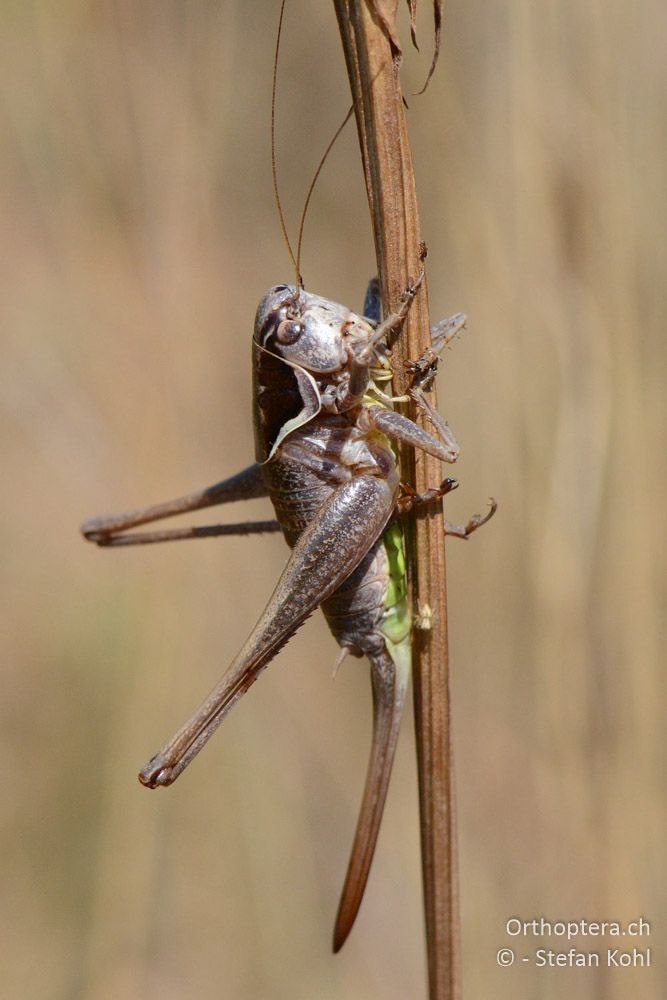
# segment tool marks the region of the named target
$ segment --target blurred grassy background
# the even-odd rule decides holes
[[[95,551],[76,536],[82,517],[168,498],[235,472],[251,458],[249,341],[256,302],[268,285],[292,278],[271,199],[268,112],[277,5],[201,0],[6,0],[0,37],[0,155],[3,467],[2,590],[4,694],[2,710],[2,996],[20,1000],[419,998],[424,979],[417,815],[411,719],[406,719],[379,850],[356,930],[340,957],[330,956],[330,936],[366,764],[371,703],[366,665],[348,661],[333,685],[334,644],[318,616],[291,642],[185,777],[170,790],[149,794],[134,779],[138,768],[195,706],[245,637],[286,559],[281,538],[229,539],[126,552]],[[443,56],[430,90],[410,110],[434,318],[463,308],[470,329],[448,354],[439,397],[463,448],[448,516],[462,520],[493,494],[501,504],[496,520],[469,544],[450,544],[449,564],[466,997],[653,999],[664,996],[665,857],[664,675],[659,657],[664,629],[664,468],[667,17],[659,0],[634,5],[593,0],[487,3],[447,3]],[[315,165],[350,100],[331,7],[294,1],[288,8],[277,121],[281,186],[293,228]],[[307,225],[303,267],[309,288],[359,306],[374,258],[354,130],[348,127],[322,177]],[[649,970],[502,970],[494,962],[508,916],[628,920],[641,914],[654,923],[655,966]],[[408,55],[406,91],[420,86],[430,57],[430,24],[422,11],[422,58]]]

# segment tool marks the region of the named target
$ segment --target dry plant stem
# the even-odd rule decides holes
[[[430,1000],[458,1000],[460,996],[460,947],[449,697],[446,589],[443,515],[435,508],[413,519],[407,537],[413,607],[430,607],[433,627],[427,631],[414,630],[414,689],[419,778],[422,850]],[[367,0],[334,0],[351,86],[372,220],[385,315],[395,307],[410,278],[419,273],[421,236],[411,155],[397,65],[393,62],[390,44]],[[400,374],[405,360],[417,358],[430,343],[427,291],[425,281],[419,290],[403,332],[394,349],[395,369]],[[421,454],[416,459],[406,451],[401,457],[402,477],[422,493],[441,480],[439,461]],[[410,416],[422,419],[414,410]]]

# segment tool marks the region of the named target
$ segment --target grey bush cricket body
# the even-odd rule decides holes
[[[267,606],[225,674],[189,720],[139,772],[140,782],[150,788],[169,785],[180,775],[272,659],[316,608],[321,607],[343,656],[369,657],[373,697],[373,739],[364,793],[334,931],[334,951],[338,951],[347,938],[359,908],[370,869],[387,792],[410,669],[412,621],[408,607],[401,517],[418,505],[433,502],[458,485],[450,478],[421,496],[400,480],[394,445],[401,443],[452,463],[459,450],[447,425],[428,400],[427,391],[436,373],[438,354],[465,325],[460,313],[433,328],[433,348],[409,366],[409,394],[433,427],[433,434],[393,409],[391,344],[406,317],[424,271],[407,288],[397,310],[381,321],[378,281],[370,282],[362,315],[303,289],[296,253],[296,284],[274,286],[264,295],[257,310],[252,345],[255,463],[218,484],[170,502],[117,515],[90,519],[81,528],[86,539],[110,547],[197,537],[282,531],[292,552]],[[144,532],[129,530],[175,514],[268,495],[277,520]],[[465,539],[494,513],[493,501],[489,513],[447,530]]]
[[[413,365],[411,395],[433,424],[434,435],[395,411],[386,390],[392,373],[389,341],[403,323],[417,286],[410,285],[397,312],[380,322],[376,281],[370,283],[364,317],[296,286],[279,285],[269,290],[258,307],[252,343],[256,462],[230,479],[172,502],[86,522],[81,531],[100,546],[118,546],[196,537],[282,530],[292,552],[271,598],[246,642],[222,678],[192,717],[140,771],[140,782],[152,788],[171,784],[203,747],[230,710],[309,615],[320,606],[342,651],[370,659],[374,710],[372,747],[363,800],[335,928],[334,950],[341,948],[356,917],[370,868],[387,791],[410,668],[411,621],[406,600],[406,579],[400,517],[417,505],[433,501],[458,485],[451,478],[421,497],[401,484],[392,442],[402,442],[451,463],[459,452],[448,427],[429,403],[424,390],[434,376],[434,357],[464,325],[459,314],[434,327],[434,352]],[[277,520],[128,534],[129,529],[179,513],[267,495],[273,504]],[[494,504],[486,517],[475,516],[463,527],[448,526],[449,532],[465,538],[493,514]]]

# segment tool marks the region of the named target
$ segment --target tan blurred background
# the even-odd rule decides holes
[[[232,715],[206,752],[172,790],[149,793],[136,782],[136,770],[191,711],[247,635],[286,558],[280,537],[215,540],[116,552],[94,550],[76,535],[82,517],[172,497],[235,472],[251,459],[249,342],[255,306],[266,286],[292,277],[271,201],[268,111],[277,5],[206,0],[5,0],[0,34],[2,405],[2,632],[3,636],[1,994],[12,1000],[214,1000],[400,1000],[425,996],[413,726],[407,717],[377,857],[355,932],[339,957],[330,955],[330,936],[366,764],[371,706],[366,664],[351,660],[331,683],[335,646],[318,616],[308,623]],[[462,520],[494,494],[501,504],[496,520],[472,541],[448,546],[466,997],[622,1000],[665,996],[665,801],[663,632],[665,468],[664,461],[667,15],[660,0],[477,3],[447,3],[443,55],[431,88],[410,110],[434,318],[463,308],[470,329],[447,356],[439,397],[463,448],[448,516]],[[277,118],[281,188],[293,229],[315,164],[350,101],[331,4],[289,0]],[[322,177],[307,225],[303,266],[308,287],[356,307],[374,267],[355,133],[348,126]],[[553,918],[650,919],[655,960],[649,970],[498,969],[508,916]],[[421,13],[422,57],[409,55],[403,75],[408,93],[421,85],[433,45],[426,7]],[[569,947],[559,939],[530,939],[518,951]],[[255,501],[247,513],[265,517],[268,505]],[[601,947],[600,939],[577,939],[584,951]]]

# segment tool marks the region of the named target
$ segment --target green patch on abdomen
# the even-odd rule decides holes
[[[384,601],[385,610],[380,628],[387,640],[394,645],[401,643],[410,635],[411,623],[407,599],[407,586],[406,563],[402,531],[398,524],[393,524],[384,532],[383,541],[388,563],[388,583]]]

